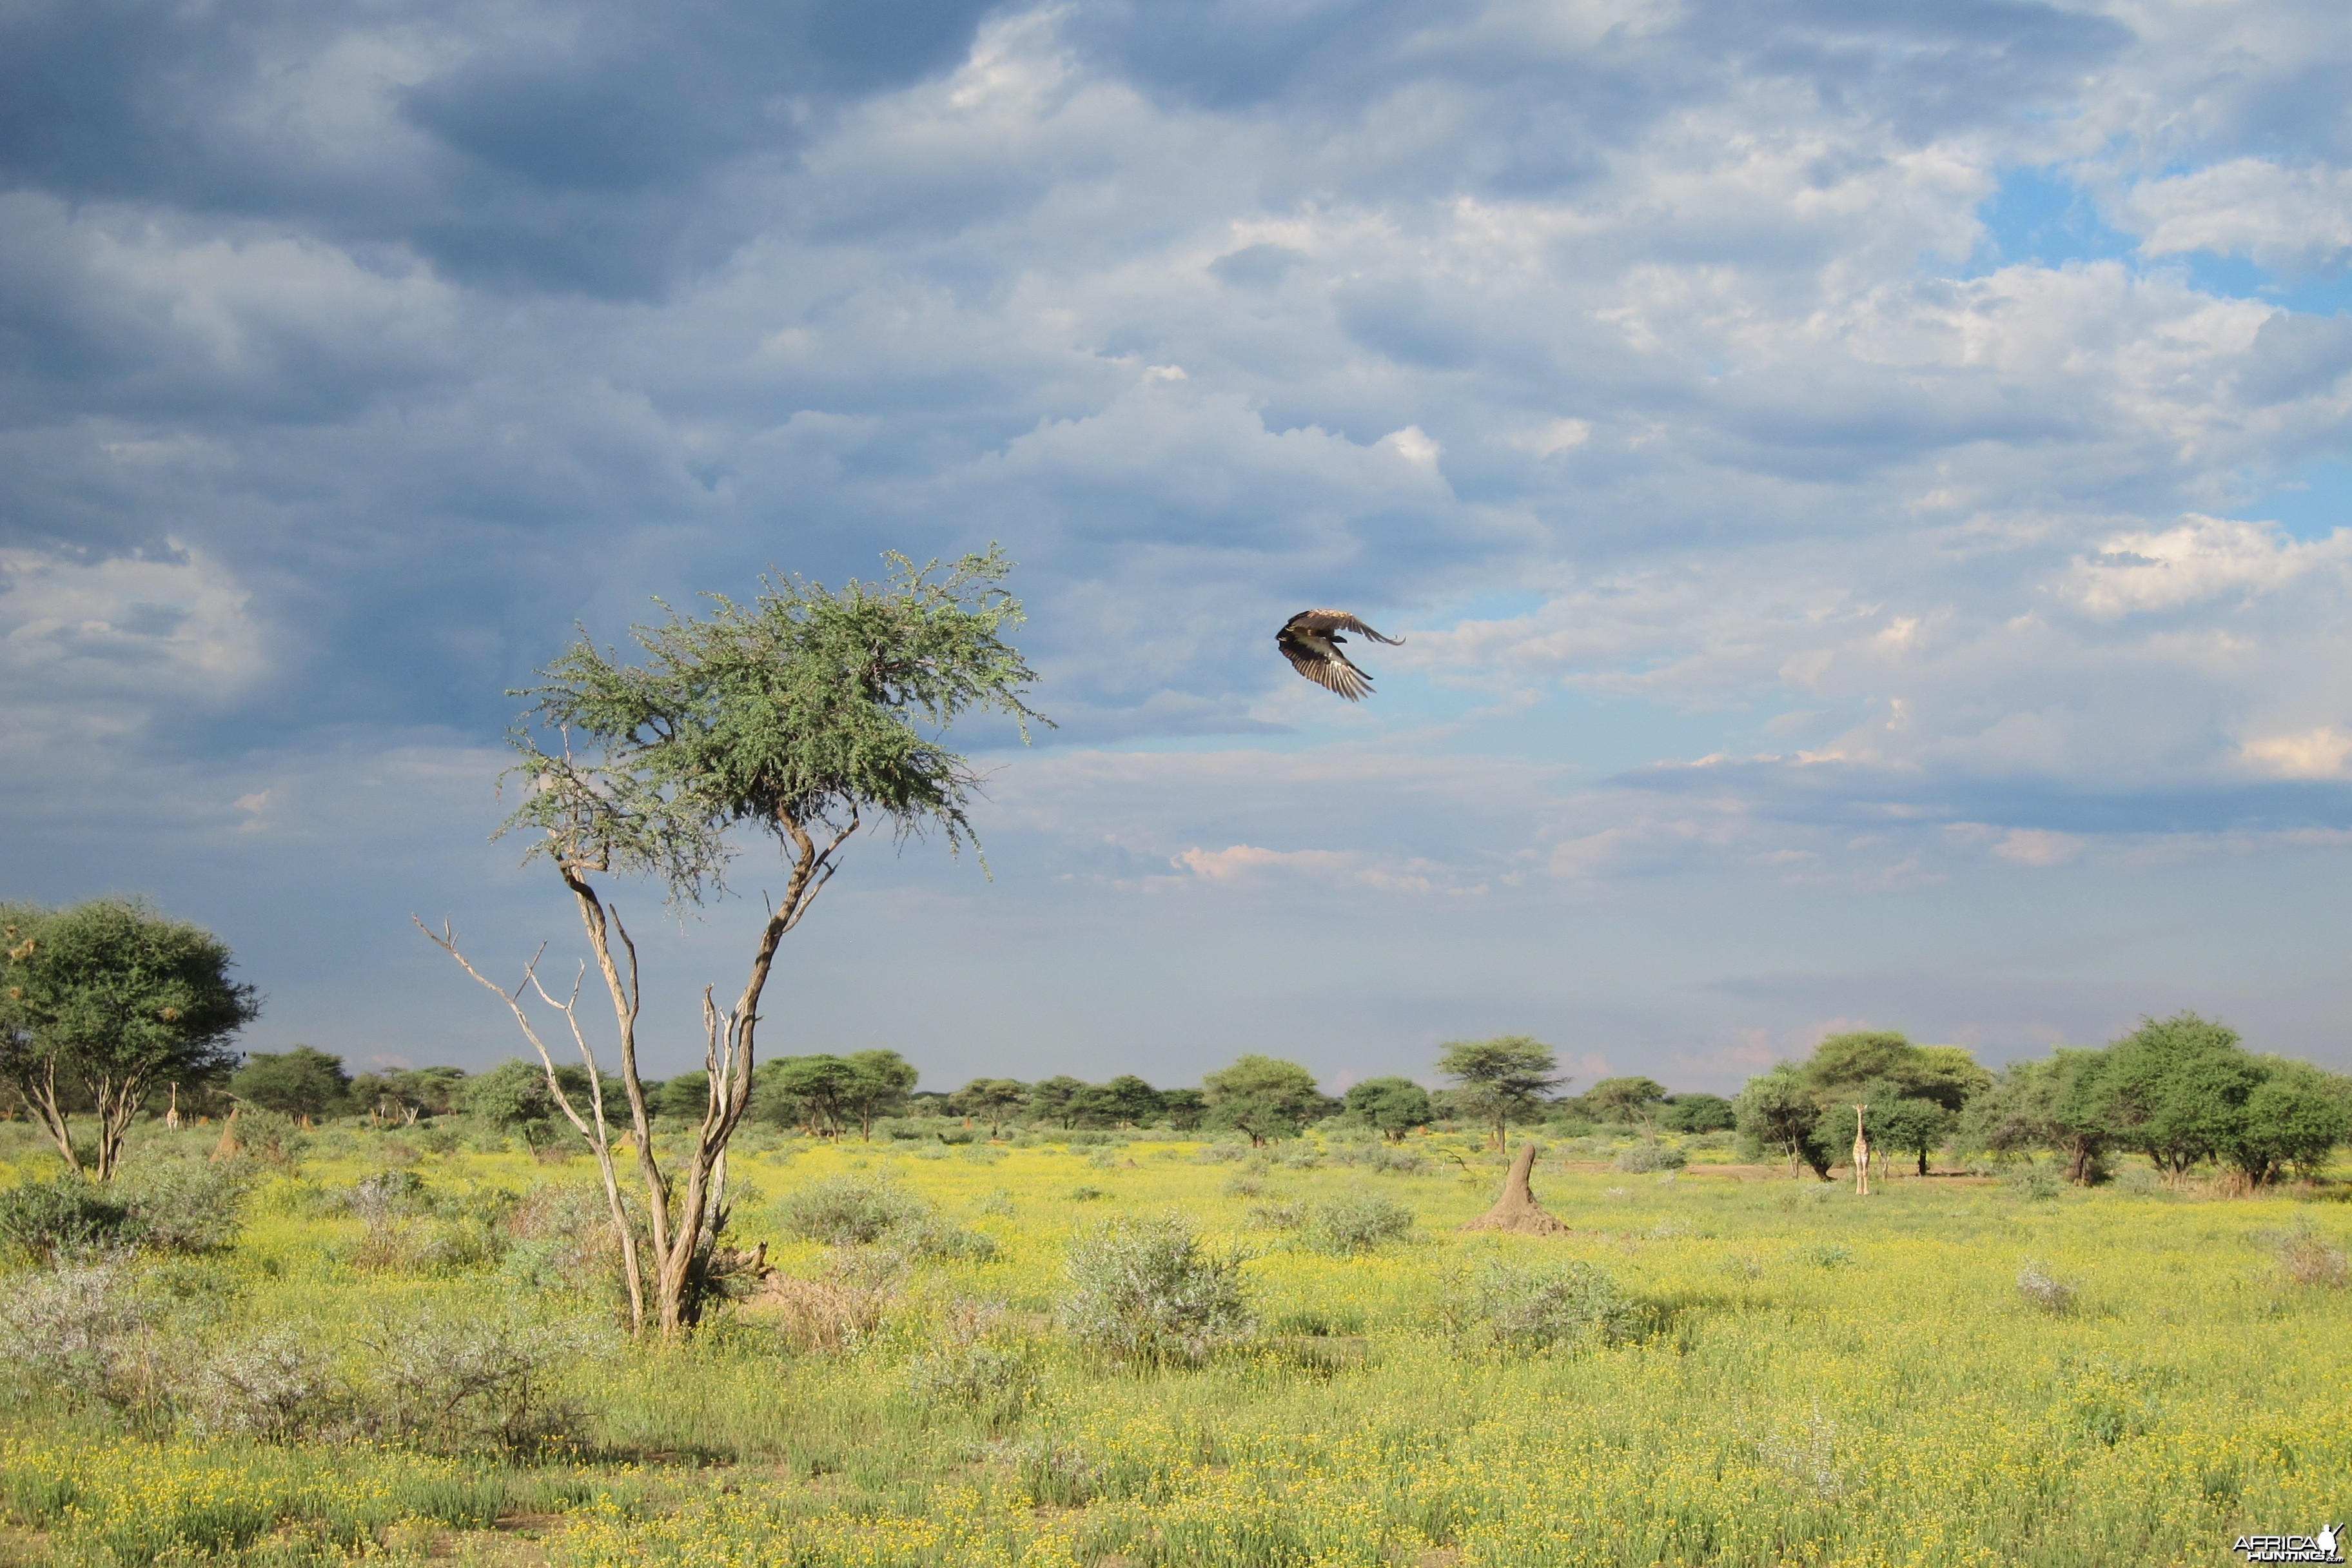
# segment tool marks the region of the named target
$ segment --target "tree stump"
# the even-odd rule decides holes
[[[1530,1173],[1538,1148],[1533,1142],[1524,1142],[1510,1170],[1502,1193],[1493,1206],[1483,1215],[1465,1224],[1464,1230],[1506,1230],[1526,1235],[1555,1235],[1566,1233],[1570,1229],[1542,1208],[1530,1191]]]

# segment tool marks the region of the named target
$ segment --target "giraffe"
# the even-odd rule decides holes
[[[1865,1135],[1864,1115],[1867,1109],[1866,1104],[1856,1104],[1857,1130],[1853,1150],[1853,1157],[1855,1169],[1858,1195],[1867,1195],[1869,1192],[1869,1164],[1871,1146]]]

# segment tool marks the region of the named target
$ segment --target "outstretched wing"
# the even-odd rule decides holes
[[[1320,634],[1343,631],[1359,633],[1373,640],[1392,646],[1401,645],[1405,639],[1386,637],[1349,613],[1328,608],[1304,610],[1291,617],[1285,626],[1285,631],[1302,630]]]
[[[1286,626],[1277,638],[1277,647],[1299,674],[1350,701],[1358,701],[1373,691],[1368,677],[1336,649],[1331,647],[1317,636],[1310,641],[1299,638]]]

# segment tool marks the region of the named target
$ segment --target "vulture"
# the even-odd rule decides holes
[[[1277,647],[1300,675],[1354,702],[1373,691],[1369,677],[1341,652],[1342,631],[1360,633],[1377,642],[1395,646],[1405,639],[1386,637],[1349,613],[1318,608],[1300,612],[1288,618],[1276,636]]]

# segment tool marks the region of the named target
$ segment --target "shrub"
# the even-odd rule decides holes
[[[786,1234],[835,1246],[873,1244],[901,1227],[917,1226],[929,1217],[931,1208],[921,1199],[887,1182],[849,1174],[821,1177],[787,1197],[778,1206],[778,1224]]]
[[[270,1442],[338,1436],[352,1415],[351,1395],[336,1377],[330,1357],[295,1328],[281,1325],[219,1349],[201,1365],[192,1384],[188,1423],[198,1435],[245,1436]]]
[[[2073,1310],[2077,1293],[2077,1286],[2053,1277],[2043,1265],[2029,1259],[2022,1266],[2017,1277],[2016,1285],[2021,1297],[2028,1305],[2054,1316],[2064,1315]]]
[[[129,1207],[117,1192],[69,1173],[49,1181],[26,1181],[0,1191],[0,1239],[13,1250],[47,1261],[128,1242],[131,1224]]]
[[[1285,1230],[1297,1229],[1304,1224],[1307,1217],[1306,1208],[1297,1201],[1277,1196],[1262,1203],[1253,1204],[1248,1210],[1248,1220],[1252,1226],[1264,1229]]]
[[[1072,1201],[1087,1202],[1108,1198],[1110,1194],[1107,1190],[1089,1184],[1082,1184],[1071,1190],[1068,1195]]]
[[[1254,1197],[1262,1196],[1265,1190],[1265,1184],[1258,1177],[1245,1173],[1236,1173],[1223,1184],[1223,1191],[1227,1196]]]
[[[1853,1252],[1844,1245],[1837,1243],[1819,1243],[1797,1248],[1790,1255],[1791,1260],[1824,1269],[1834,1269],[1851,1265],[1854,1259]]]
[[[1183,1217],[1173,1212],[1152,1219],[1113,1219],[1079,1240],[1069,1250],[1065,1271],[1070,1289],[1057,1308],[1062,1328],[1083,1348],[1101,1355],[1130,1363],[1196,1364],[1249,1333],[1254,1319],[1244,1291],[1239,1255],[1213,1253],[1202,1245]]]
[[[899,1234],[915,1254],[925,1258],[965,1261],[987,1261],[996,1257],[997,1242],[989,1235],[943,1217],[932,1216]]]
[[[1359,1192],[1345,1194],[1312,1205],[1306,1217],[1302,1239],[1314,1250],[1336,1256],[1353,1256],[1370,1253],[1410,1237],[1415,1220],[1412,1210],[1381,1193]]]
[[[137,1244],[154,1250],[192,1254],[220,1250],[235,1241],[252,1183],[253,1167],[242,1161],[215,1164],[190,1158],[134,1162],[116,1182],[126,1204]]]
[[[368,1342],[376,1358],[373,1420],[388,1438],[442,1452],[536,1448],[577,1421],[580,1412],[561,1394],[562,1365],[581,1351],[583,1336],[572,1329],[504,1315],[446,1316],[436,1313],[381,1329]]]
[[[1441,1319],[1458,1349],[1507,1355],[1575,1352],[1638,1337],[1644,1313],[1606,1272],[1576,1260],[1524,1266],[1489,1258],[1456,1282],[1441,1309]]]
[[[1614,1169],[1630,1173],[1648,1173],[1680,1170],[1687,1164],[1687,1156],[1679,1149],[1661,1144],[1641,1143],[1623,1150],[1614,1157]]]
[[[120,1260],[109,1258],[86,1265],[68,1265],[11,1279],[0,1299],[0,1362],[29,1388],[60,1395],[74,1404],[99,1403],[121,1410],[154,1406],[161,1388],[155,1303],[137,1292],[129,1271]]]
[[[2055,1201],[2064,1186],[2060,1173],[2049,1167],[2034,1163],[2026,1163],[2011,1168],[2000,1177],[2003,1184],[2027,1201]]]
[[[2294,1226],[2266,1234],[2257,1238],[2272,1254],[2287,1278],[2299,1286],[2320,1288],[2342,1288],[2352,1281],[2352,1263],[2347,1263],[2347,1254],[2316,1230],[2307,1215],[2298,1215]]]
[[[995,1305],[964,1302],[953,1309],[939,1346],[910,1360],[907,1371],[908,1394],[920,1405],[961,1406],[979,1414],[992,1430],[1016,1421],[1038,1389],[1036,1360],[1032,1347],[992,1337],[1003,1313]]]

